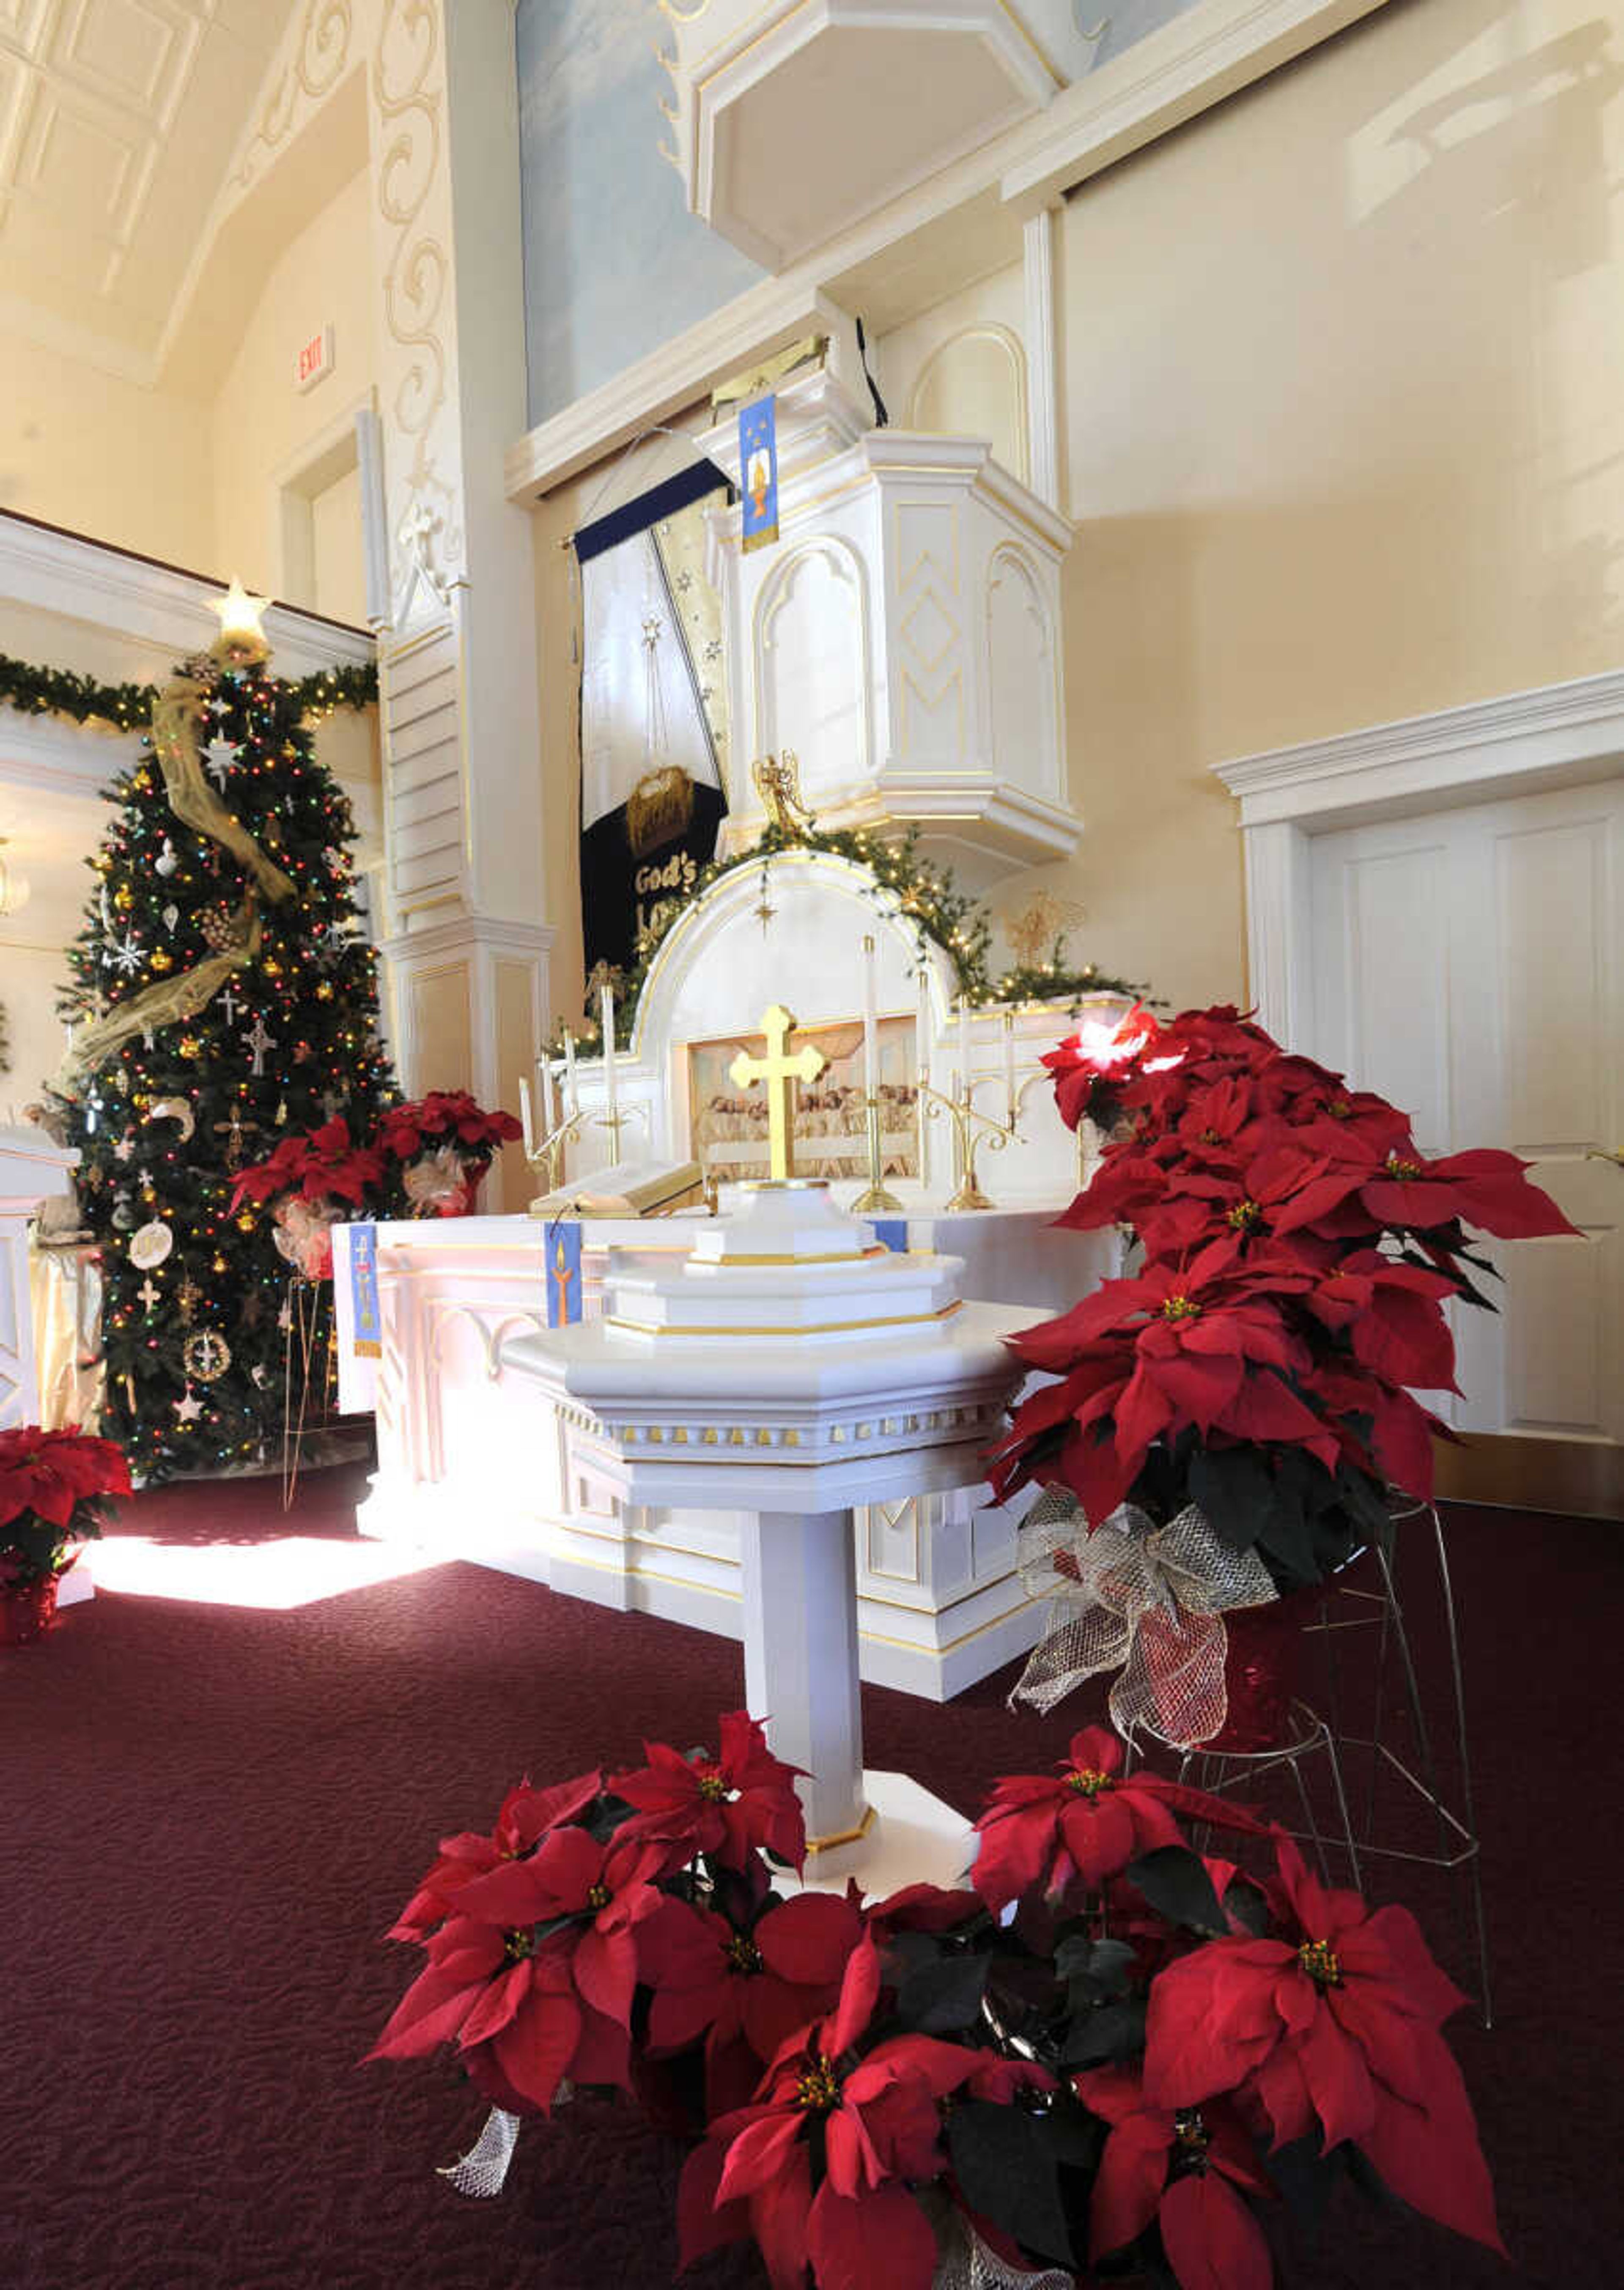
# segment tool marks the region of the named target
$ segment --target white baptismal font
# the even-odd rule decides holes
[[[636,1247],[610,1249],[604,1314],[597,1320],[513,1338],[504,1349],[508,1373],[539,1386],[561,1424],[570,1474],[628,1504],[669,1505],[690,1516],[716,1511],[732,1518],[740,1560],[747,1706],[765,1718],[774,1753],[799,1767],[816,1878],[861,1869],[870,1891],[919,1878],[923,1855],[937,1882],[954,1882],[968,1854],[963,1823],[904,1775],[863,1774],[853,1510],[978,1485],[1019,1370],[1002,1341],[1041,1314],[963,1300],[963,1261],[931,1252],[892,1252],[873,1243],[865,1223],[835,1205],[826,1181],[792,1179],[745,1185],[736,1213],[700,1229],[686,1253],[654,1262]]]

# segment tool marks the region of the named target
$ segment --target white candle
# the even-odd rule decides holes
[[[1003,1017],[1003,1040],[1004,1069],[1007,1109],[1007,1124],[1012,1132],[1015,1124],[1017,1109],[1013,1012],[1004,1011]]]
[[[970,1009],[967,998],[961,997],[958,1015],[958,1039],[960,1070],[959,1091],[963,1101],[968,1103],[972,1095],[971,1070],[972,1029]]]
[[[918,975],[918,1001],[916,1053],[918,1074],[921,1081],[928,1081],[932,1061],[931,1013],[928,969],[922,961]]]
[[[612,990],[606,984],[601,989],[600,1007],[606,1112],[612,1116],[617,1111],[617,1089],[614,1022],[614,1003]]]
[[[579,1100],[574,1038],[566,1029],[564,1035],[564,1082],[568,1113],[572,1117],[579,1112]]]
[[[877,1000],[876,941],[872,935],[865,935],[863,941],[864,965],[863,989],[864,1066],[864,1088],[866,1096],[873,1096],[878,1086],[879,1075]]]
[[[534,1158],[535,1141],[531,1090],[527,1077],[520,1077],[519,1090],[524,1148],[527,1158]]]

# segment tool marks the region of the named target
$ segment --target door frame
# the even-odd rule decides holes
[[[1287,1047],[1313,1053],[1314,972],[1309,837],[1333,829],[1624,776],[1624,669],[1218,763],[1211,770],[1238,803],[1244,869],[1249,989],[1260,1022]]]
[[[1613,671],[1220,763],[1212,771],[1238,803],[1244,867],[1249,989],[1260,1022],[1287,1047],[1314,1054],[1315,972],[1310,837],[1332,830],[1624,777],[1624,671]],[[1454,1498],[1614,1517],[1624,1515],[1624,1448],[1482,1433],[1437,1453],[1439,1493]]]

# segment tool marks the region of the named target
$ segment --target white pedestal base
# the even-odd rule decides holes
[[[906,1774],[865,1769],[862,1775],[863,1795],[875,1814],[866,1836],[854,1843],[809,1856],[799,1889],[843,1892],[852,1877],[868,1897],[882,1899],[908,1885],[928,1882],[950,1890],[964,1886],[976,1842],[969,1822]],[[774,1878],[781,1890],[796,1890],[796,1879],[780,1875]]]

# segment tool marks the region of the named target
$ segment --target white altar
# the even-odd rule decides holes
[[[922,1061],[932,1086],[951,1094],[966,1055],[975,1105],[1002,1120],[1013,1082],[1016,1137],[980,1157],[980,1178],[996,1209],[949,1213],[956,1172],[945,1122],[924,1119],[899,1078],[894,1143],[924,1127],[924,1164],[886,1179],[903,1206],[886,1239],[964,1261],[963,1293],[977,1301],[1064,1310],[1114,1267],[1115,1237],[1052,1229],[1079,1184],[1078,1141],[1060,1122],[1041,1056],[1073,1022],[1052,1005],[977,1012],[961,1027],[948,956],[920,937],[900,897],[846,860],[799,849],[728,872],[687,909],[663,941],[614,1069],[621,1154],[748,1170],[751,1140],[709,1135],[708,1077],[757,1036],[757,1013],[775,995],[791,1005],[803,1036],[838,1049],[843,1033],[861,1039],[866,936],[875,941],[876,1003],[888,1072],[902,1077]],[[549,1325],[548,1282],[558,1280],[557,1231],[541,1219],[506,1216],[383,1225],[377,1239],[381,1354],[375,1361],[353,1356],[345,1227],[335,1230],[341,1401],[376,1411],[380,1469],[357,1517],[363,1532],[431,1547],[527,1575],[564,1592],[738,1637],[742,1624],[738,1521],[721,1511],[633,1499],[577,1449],[552,1399],[510,1373],[506,1346]],[[862,1677],[940,1701],[1029,1649],[1041,1621],[1015,1573],[1015,1511],[991,1504],[983,1487],[956,1485],[859,1503],[854,1514],[857,1611]],[[586,1219],[577,1271],[582,1317],[601,1315],[608,1250],[631,1247],[654,1264],[687,1252],[703,1212],[653,1220]],[[582,1061],[576,1070],[583,1124],[566,1174],[580,1181],[612,1158],[612,1133],[594,1125],[608,1102],[602,1063]],[[845,1149],[838,1139],[799,1135],[809,1173]],[[847,1206],[866,1181],[856,1160],[831,1192]],[[1121,998],[1098,997],[1093,1013],[1114,1017]],[[718,1193],[724,1213],[737,1197],[731,1180]]]

